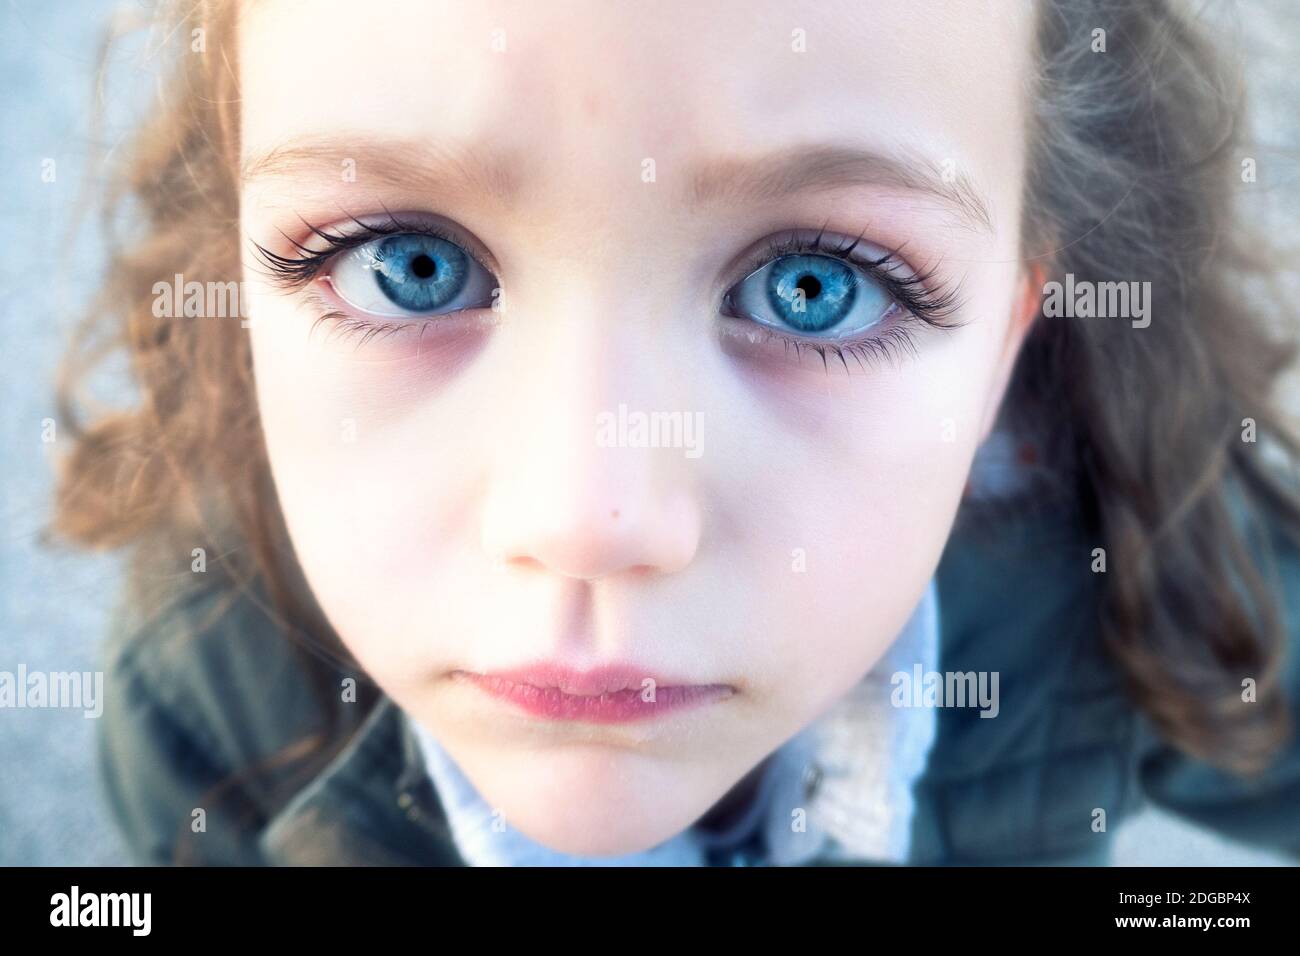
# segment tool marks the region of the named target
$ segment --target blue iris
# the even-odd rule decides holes
[[[812,333],[825,332],[842,322],[851,310],[857,295],[857,278],[852,268],[841,260],[819,255],[789,255],[774,261],[769,268],[766,284],[767,299],[779,319],[800,332]]]
[[[389,237],[379,242],[373,254],[372,266],[376,283],[387,298],[401,308],[418,313],[432,312],[447,305],[465,288],[469,274],[469,263],[467,253],[454,243],[432,236],[413,234],[403,234]]]

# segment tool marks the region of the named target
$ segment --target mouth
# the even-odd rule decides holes
[[[486,673],[457,670],[451,675],[454,679],[470,683],[492,697],[533,716],[549,720],[597,723],[621,723],[645,720],[722,700],[737,692],[731,685],[693,683],[672,678],[662,679],[644,669],[625,665],[610,665],[590,670],[578,670],[560,665],[545,663],[524,668]]]

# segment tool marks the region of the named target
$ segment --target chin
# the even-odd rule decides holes
[[[514,817],[506,810],[507,822],[532,840],[558,852],[585,857],[616,857],[645,851],[673,837],[692,822],[691,818],[684,819],[653,817],[631,811],[625,806],[614,806],[596,799],[557,810],[546,807],[520,807]]]
[[[556,851],[579,856],[619,856],[645,851],[675,836],[701,816],[710,807],[709,799],[691,800],[691,788],[683,786],[680,769],[673,771],[655,761],[619,755],[542,753],[511,768],[502,767],[479,787],[486,800],[501,809],[507,824],[542,845]]]

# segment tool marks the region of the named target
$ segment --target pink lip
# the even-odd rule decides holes
[[[457,670],[453,676],[470,681],[488,694],[510,703],[535,716],[553,720],[583,721],[597,723],[619,723],[653,718],[664,714],[722,699],[734,693],[734,687],[722,684],[693,684],[671,679],[663,679],[642,669],[624,665],[610,665],[582,671],[549,662],[528,667],[482,674]]]

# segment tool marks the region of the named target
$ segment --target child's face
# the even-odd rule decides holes
[[[913,610],[936,567],[977,446],[987,432],[1024,330],[1018,230],[1031,39],[1027,5],[784,2],[338,3],[250,3],[240,33],[246,238],[286,258],[327,246],[306,224],[349,236],[365,225],[415,234],[377,238],[286,292],[249,253],[257,393],[275,479],[298,557],[323,608],[361,664],[399,705],[432,730],[506,822],[558,850],[590,854],[634,852],[668,838],[701,815],[763,758],[823,712],[877,661]],[[604,707],[550,690],[551,716],[531,712],[452,672],[498,672],[543,662],[581,671],[624,663],[635,689]],[[895,305],[902,295],[957,329],[933,328]],[[680,684],[729,687],[673,710]],[[850,266],[831,254],[861,237]],[[820,249],[788,250],[823,230]],[[955,316],[933,300],[957,290]]]

